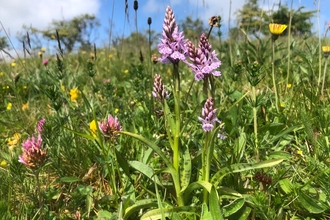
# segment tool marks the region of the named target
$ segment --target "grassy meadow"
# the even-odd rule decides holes
[[[148,36],[138,42],[126,40],[122,45],[66,53],[59,40],[57,54],[50,54],[47,48],[38,48],[25,56],[0,64],[0,135],[0,219],[123,219],[127,220],[182,219],[200,219],[207,220],[232,219],[330,219],[330,132],[329,77],[328,58],[330,41],[326,39],[280,36],[269,35],[263,37],[245,37],[240,40],[211,38],[205,43],[193,42],[190,59],[170,58],[167,64],[162,63],[165,54],[156,47],[160,40],[151,45],[148,41]],[[200,53],[205,53],[206,60],[220,64],[212,69],[221,72],[220,77],[214,72],[203,73],[198,81],[192,65],[211,67],[199,60]],[[179,37],[174,35],[164,41],[176,41]],[[208,59],[213,50],[217,58]]]

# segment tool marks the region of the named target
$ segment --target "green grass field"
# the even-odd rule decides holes
[[[161,52],[147,44],[105,48],[68,54],[59,49],[57,55],[45,51],[0,64],[0,129],[1,133],[0,170],[0,215],[1,219],[174,219],[201,219],[205,220],[234,219],[330,219],[330,213],[330,126],[328,47],[329,39],[322,39],[322,46],[317,38],[298,38],[283,36],[274,41],[270,36],[234,41],[230,39],[220,41],[211,37],[209,42],[222,64],[214,70],[221,71],[221,76],[206,74],[197,82],[194,72],[187,64],[178,59],[170,58],[169,64],[151,61],[151,54],[161,58]],[[163,81],[153,82],[157,73]],[[205,132],[206,124],[213,126]],[[198,61],[187,59],[190,64]]]

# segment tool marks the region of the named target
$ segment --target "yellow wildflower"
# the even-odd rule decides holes
[[[127,70],[124,70],[125,75],[126,74],[130,71],[126,69]]]
[[[28,109],[28,103],[26,103],[22,105],[22,111],[26,111],[24,110]]]
[[[6,110],[7,108],[7,110],[11,110],[12,106],[12,103],[8,103],[7,106]]]
[[[40,56],[44,53],[40,51],[38,53],[39,57]]]
[[[281,103],[280,106],[280,107],[284,108],[285,107],[285,103]]]
[[[330,46],[322,46],[322,51],[325,52],[330,52]]]
[[[90,129],[94,137],[96,137],[97,129],[97,124],[95,120],[94,120],[90,122]]]
[[[303,156],[303,154],[302,150],[297,150],[297,154]]]
[[[27,86],[23,86],[23,89],[27,89]]]
[[[270,23],[269,26],[270,31],[272,34],[279,35],[283,33],[283,32],[287,27],[287,25],[283,24]]]
[[[7,162],[4,160],[2,160],[0,164],[1,167],[6,167],[7,166]]]
[[[292,86],[292,84],[287,84],[287,88],[290,89]]]
[[[63,91],[65,91],[65,86],[63,84],[61,87],[62,92]]]
[[[324,54],[324,58],[325,56],[327,58],[330,54],[330,46],[322,46],[322,50]]]
[[[39,50],[42,52],[45,52],[46,50],[47,49],[43,47]]]
[[[117,107],[114,112],[116,115],[119,111],[119,109]]]
[[[112,53],[111,55],[110,53],[108,57],[111,59],[113,57]]]
[[[168,67],[167,72],[169,75],[172,75],[172,71],[170,67],[169,69]]]
[[[3,76],[4,74],[4,72],[0,72],[0,76]]]
[[[25,64],[27,62],[24,60],[22,60],[22,64]]]
[[[13,146],[17,144],[20,139],[21,135],[19,133],[15,133],[12,138],[9,138],[8,140],[8,144],[9,146]]]
[[[75,89],[71,89],[70,92],[70,97],[71,101],[73,101],[77,100],[79,96],[79,92],[78,88],[73,88]]]
[[[55,39],[55,35],[51,35],[51,39]]]
[[[15,67],[16,65],[15,61],[14,63],[13,61],[11,64],[12,67]]]

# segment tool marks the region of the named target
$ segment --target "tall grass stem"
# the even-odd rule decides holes
[[[273,87],[275,95],[275,99],[276,109],[278,113],[279,111],[279,100],[277,88],[275,74],[275,40],[272,40],[272,75]]]

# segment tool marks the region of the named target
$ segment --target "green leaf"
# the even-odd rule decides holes
[[[270,153],[268,157],[270,159],[289,159],[293,156],[291,154],[283,151],[277,151]]]
[[[198,182],[194,182],[189,185],[186,189],[184,193],[184,197],[185,201],[188,200],[188,199],[191,195],[193,191],[201,188],[205,188],[208,192],[210,192],[212,187],[212,184],[206,181],[196,181]]]
[[[153,199],[144,199],[146,200],[142,200],[136,201],[136,203],[135,204],[129,207],[125,210],[124,219],[128,219],[131,215],[141,210],[141,209],[148,208],[157,207],[158,205],[157,200]]]
[[[218,187],[219,194],[223,196],[224,195],[229,195],[226,197],[231,196],[232,199],[240,198],[243,197],[242,194],[241,194],[235,190],[227,187],[219,186],[221,187]]]
[[[108,211],[104,210],[100,210],[97,214],[97,220],[99,219],[101,220],[106,219],[110,219],[114,216]]]
[[[149,166],[139,161],[129,161],[128,164],[138,171],[145,175],[146,176],[153,181],[154,181],[158,184],[161,185],[161,183],[158,177],[157,175],[156,177],[154,170]]]
[[[165,217],[171,218],[173,215],[173,213],[183,214],[190,215],[200,216],[200,208],[196,207],[188,206],[179,206],[181,207],[167,208],[163,208],[162,210],[158,209],[151,210],[146,213],[142,216],[141,216],[140,220],[156,220],[161,219],[162,215],[162,211],[164,213]]]
[[[208,209],[208,207],[206,203],[203,203],[202,208],[201,220],[213,220],[212,214],[211,213]]]
[[[173,137],[175,134],[176,127],[175,125],[175,121],[172,113],[168,105],[167,104],[166,100],[164,100],[164,110],[165,122],[166,130],[171,147],[173,150]]]
[[[65,127],[63,128],[71,132],[80,136],[89,140],[95,140],[95,137],[92,135],[83,133],[77,132],[71,129]]]
[[[236,173],[250,170],[254,169],[258,169],[268,167],[274,166],[282,162],[284,160],[282,159],[272,159],[274,160],[269,160],[253,164],[234,164],[232,165],[221,169],[212,177],[211,182],[214,186],[216,186],[222,181],[223,177],[227,175],[232,173]]]
[[[182,155],[182,159],[180,162],[180,178],[181,188],[181,192],[183,192],[189,184],[190,183],[191,173],[191,159],[190,155],[189,148],[186,146]]]
[[[91,186],[89,186],[87,187],[86,188],[87,193],[86,198],[87,214],[87,216],[88,218],[93,207],[94,202],[93,201],[93,190]]]
[[[283,179],[279,181],[279,185],[282,190],[283,190],[285,194],[289,194],[293,193],[293,189],[294,187],[290,181],[288,180],[290,179],[285,178],[287,179]]]
[[[144,143],[149,147],[153,149],[162,159],[168,168],[172,168],[173,170],[173,166],[172,164],[166,156],[158,146],[152,142],[140,135],[129,132],[123,131],[118,131],[118,133],[133,137],[134,138],[138,140],[139,140]]]
[[[59,179],[61,180],[59,181],[67,183],[72,183],[82,181],[80,178],[74,177],[63,177]]]
[[[131,178],[129,168],[129,166],[127,162],[120,152],[116,149],[115,148],[116,157],[118,161],[118,163],[123,170],[126,175],[130,178]]]
[[[244,198],[240,198],[235,200],[234,201],[227,205],[223,207],[224,211],[224,216],[226,217],[230,217],[228,216],[232,215],[240,210],[243,206],[245,202],[245,199]]]
[[[209,200],[210,212],[214,220],[221,220],[223,219],[223,215],[221,211],[218,197],[217,190],[216,192],[215,187],[212,187],[211,190],[209,197]]]
[[[304,193],[303,191],[300,191],[297,199],[303,207],[311,213],[317,214],[322,213],[328,208],[323,204],[317,200]]]

